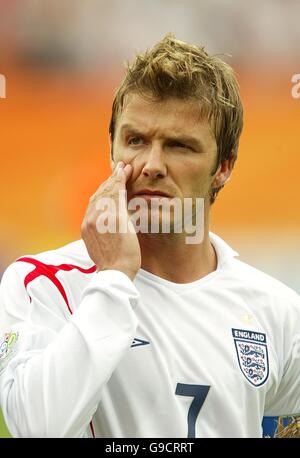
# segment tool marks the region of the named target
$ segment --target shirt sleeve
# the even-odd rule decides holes
[[[285,312],[277,314],[277,319],[283,327],[283,332],[278,333],[277,338],[277,348],[280,347],[278,354],[279,361],[282,368],[280,378],[278,382],[277,388],[269,400],[264,411],[266,416],[296,416],[300,415],[300,298],[295,292],[280,300],[280,308]]]
[[[80,303],[73,315],[67,318],[57,303],[57,295],[50,282],[45,281],[41,295],[28,294],[24,286],[24,266],[20,263],[13,263],[3,275],[0,291],[0,398],[3,415],[9,430],[14,437],[83,437],[101,399],[102,390],[121,359],[131,346],[137,324],[137,320],[133,309],[137,303],[139,295],[132,281],[122,271],[108,270],[93,274],[88,286],[83,290]]]

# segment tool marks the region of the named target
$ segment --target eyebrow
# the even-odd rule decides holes
[[[123,132],[127,130],[128,132],[140,135],[145,135],[144,133],[130,124],[123,124],[120,129],[120,133],[122,134]]]
[[[174,135],[171,137],[169,136],[165,139],[170,142],[177,142],[181,143],[188,144],[199,150],[203,150],[203,144],[201,140],[197,139],[194,137],[186,135]],[[130,124],[123,124],[120,129],[120,133],[122,133],[126,130],[129,132],[139,135],[144,136],[148,136],[139,129]]]

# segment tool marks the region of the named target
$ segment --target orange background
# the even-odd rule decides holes
[[[80,225],[89,196],[110,173],[109,162],[108,129],[114,90],[121,76],[115,73],[105,77],[95,74],[89,76],[77,74],[34,71],[22,66],[6,66],[7,99],[0,99],[1,129],[1,218],[0,241],[2,270],[14,259],[22,254],[33,253],[56,247],[80,237]],[[250,254],[260,240],[272,246],[273,237],[280,241],[276,246],[279,263],[285,247],[288,251],[299,250],[300,223],[299,200],[300,196],[299,185],[300,154],[299,150],[300,100],[291,97],[291,80],[292,70],[287,70],[276,79],[273,73],[258,75],[238,72],[245,113],[245,125],[241,140],[238,160],[231,180],[221,192],[213,209],[212,228],[236,248]]]

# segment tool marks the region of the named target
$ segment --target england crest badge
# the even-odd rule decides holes
[[[266,338],[266,334],[260,332],[238,329],[232,329],[232,333],[234,340],[239,366],[243,374],[250,383],[256,387],[263,385],[267,381],[269,374],[269,364],[267,343]]]

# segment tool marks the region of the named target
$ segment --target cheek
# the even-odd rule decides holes
[[[186,178],[183,185],[185,189],[190,191],[191,194],[198,196],[204,197],[208,192],[210,190],[213,177],[210,176],[211,169],[204,168],[200,168],[196,169],[195,167],[186,174]]]
[[[127,148],[121,144],[116,141],[113,148],[113,152],[114,160],[116,163],[120,161],[124,161],[126,164],[130,164],[134,165],[134,161],[137,154],[133,151]]]
[[[114,162],[116,165],[119,161],[123,161],[126,164],[131,164],[133,167],[133,172],[129,181],[130,182],[135,181],[136,178],[140,175],[142,168],[142,164],[139,160],[138,154],[123,147],[119,147],[119,148],[114,147],[113,152]]]

